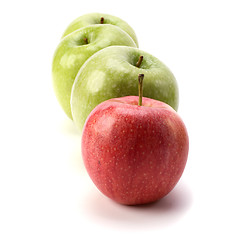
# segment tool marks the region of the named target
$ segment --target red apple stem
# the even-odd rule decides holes
[[[104,23],[104,19],[105,18],[101,17],[100,22],[100,24],[103,24]]]
[[[138,61],[136,65],[136,67],[140,68],[138,67],[140,67],[143,60],[143,56],[140,56]]]
[[[88,44],[88,39],[86,38],[82,39],[84,40],[85,44]]]
[[[144,74],[139,74],[138,77],[138,84],[139,98],[138,106],[142,106],[143,91],[143,84]]]

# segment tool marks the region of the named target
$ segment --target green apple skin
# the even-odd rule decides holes
[[[68,117],[72,119],[71,108],[70,103],[70,99],[72,87],[75,78],[79,70],[88,58],[98,51],[106,47],[114,45],[125,45],[127,46],[136,47],[136,45],[132,39],[128,34],[118,27],[108,24],[101,24],[97,25],[93,25],[77,30],[63,38],[59,44],[54,54],[53,58],[52,69],[52,73],[53,85],[56,96],[60,104]],[[86,44],[84,38],[87,38],[88,44]]]
[[[64,37],[69,34],[78,29],[88,26],[88,25],[99,24],[101,23],[101,18],[103,17],[104,19],[103,24],[111,24],[119,27],[127,33],[129,34],[136,44],[138,48],[138,41],[135,33],[131,26],[126,22],[118,17],[107,14],[99,13],[89,13],[91,14],[86,14],[79,17],[70,23],[70,24],[65,31],[62,37]]]
[[[178,106],[178,100],[179,96],[177,83],[173,74],[160,60],[148,53],[136,48],[123,46],[112,46],[104,49],[95,54],[90,58],[86,62],[82,67],[75,80],[72,90],[71,101],[71,105],[73,120],[81,132],[86,119],[90,113],[97,105],[106,100],[126,96],[138,96],[138,74],[144,74],[143,87],[143,96],[161,101],[166,103],[177,110]],[[139,68],[135,66],[140,56],[143,56],[143,60]]]

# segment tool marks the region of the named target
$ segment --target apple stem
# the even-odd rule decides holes
[[[103,24],[104,23],[104,19],[105,18],[101,17],[100,22],[100,24]]]
[[[144,74],[139,74],[138,77],[138,85],[139,95],[139,99],[138,106],[142,106],[143,91],[143,84]]]
[[[136,67],[138,67],[139,68],[143,60],[143,56],[140,56],[138,61],[136,65]]]
[[[85,44],[88,44],[88,39],[86,38],[82,39],[84,40]]]

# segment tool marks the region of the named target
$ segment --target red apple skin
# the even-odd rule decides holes
[[[149,203],[162,198],[172,190],[179,180],[184,170],[188,156],[189,142],[187,131],[183,122],[175,110],[165,103],[155,100],[143,97],[142,106],[138,106],[138,96],[127,96],[108,100],[100,104],[91,112],[86,121],[83,129],[82,138],[82,155],[85,166],[90,177],[99,190],[108,197],[119,203],[127,205],[133,205]]]

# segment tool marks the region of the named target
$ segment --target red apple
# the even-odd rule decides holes
[[[85,166],[89,175],[94,183],[101,192],[110,198],[122,204],[131,205],[149,203],[157,200],[163,197],[172,190],[179,180],[183,172],[187,160],[189,144],[188,136],[186,128],[183,122],[175,110],[165,103],[155,100],[147,98],[142,98],[142,106],[138,105],[139,96],[127,96],[108,100],[98,105],[90,114],[85,123],[82,135],[82,154]]]

